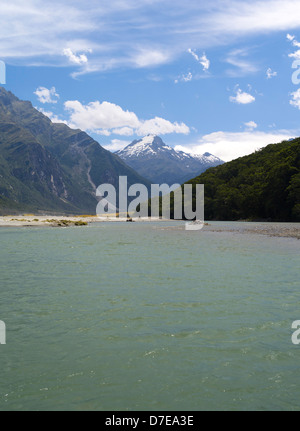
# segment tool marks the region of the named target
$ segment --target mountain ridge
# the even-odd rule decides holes
[[[33,107],[31,102],[19,100],[14,94],[0,87],[0,212],[4,213],[9,211],[14,212],[22,210],[29,211],[60,212],[74,214],[86,213],[94,214],[97,206],[96,187],[104,183],[110,183],[118,189],[120,175],[128,176],[128,184],[142,183],[149,187],[149,182],[128,166],[116,155],[111,153],[105,149],[96,141],[83,131],[70,129],[66,124],[52,123],[50,119]]]

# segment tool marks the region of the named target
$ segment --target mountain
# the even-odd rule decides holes
[[[34,108],[30,102],[22,101],[0,86],[0,213],[11,213],[21,211],[59,212],[77,214],[95,214],[97,204],[96,189],[100,184],[109,183],[118,188],[119,176],[123,175],[128,177],[128,184],[142,183],[149,186],[149,182],[128,166],[117,156],[102,148],[100,144],[80,130],[74,130],[63,124],[52,123],[50,119]]]
[[[243,157],[209,170],[192,180],[187,184],[205,184],[205,220],[260,220],[294,222],[300,222],[300,138],[276,144],[272,144],[248,156]]]
[[[185,153],[181,151],[177,151],[164,143],[160,137],[153,135],[148,135],[142,139],[134,141],[124,149],[115,153],[124,161],[141,175],[149,180],[153,183],[158,184],[166,183],[170,185],[177,183],[181,184],[190,179],[203,172],[210,167],[219,165],[224,162],[216,157],[208,153],[202,155],[196,156]]]

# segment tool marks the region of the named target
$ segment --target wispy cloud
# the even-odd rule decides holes
[[[198,56],[196,52],[189,48],[188,51],[200,65],[202,65],[204,71],[207,71],[210,67],[210,60],[208,60],[205,51],[201,57]]]
[[[205,29],[210,28],[210,34],[214,33],[223,34],[225,38],[234,35],[247,35],[271,32],[275,32],[299,28],[300,8],[300,3],[296,0],[285,0],[284,5],[281,0],[266,0],[242,1],[236,0],[234,1],[221,1],[217,2],[217,8],[207,17]]]
[[[188,74],[183,74],[179,76],[179,77],[174,80],[175,84],[179,83],[180,82],[188,82],[192,81],[193,77],[193,76],[191,72],[186,73]]]
[[[170,53],[161,51],[163,50],[144,48],[138,52],[134,52],[132,55],[131,60],[133,64],[134,65],[141,68],[150,67],[151,67],[167,63],[170,59]]]
[[[227,70],[227,74],[232,77],[239,77],[244,76],[250,74],[256,73],[259,69],[254,63],[247,59],[250,53],[250,48],[243,48],[241,49],[236,49],[230,52],[227,56],[225,61],[235,68]]]
[[[279,74],[275,71],[271,71],[273,70],[270,68],[268,68],[266,72],[266,75],[267,79],[270,79],[277,76]]]
[[[88,9],[83,1],[54,0],[47,2],[40,0],[27,0],[25,8],[23,0],[2,0],[0,21],[1,57],[9,63],[29,65],[34,64],[68,66],[70,61],[80,69],[77,73],[86,73],[123,67],[134,68],[155,67],[177,59],[188,50],[205,70],[209,70],[210,64],[206,54],[198,55],[199,50],[206,50],[212,47],[230,45],[236,38],[282,31],[292,31],[300,27],[300,4],[298,0],[252,0],[227,0],[216,0],[212,6],[201,0],[186,2],[179,0],[149,0],[139,1],[135,0],[100,2],[96,0],[90,0]],[[233,65],[243,71],[248,67],[240,62]],[[68,49],[68,63],[62,55],[62,49]],[[88,48],[93,50],[92,56],[86,56]]]

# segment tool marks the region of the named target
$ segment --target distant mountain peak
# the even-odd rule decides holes
[[[177,151],[169,145],[165,144],[158,135],[150,134],[142,138],[134,141],[122,150],[116,153],[119,157],[123,159],[127,164],[147,178],[156,183],[168,182],[169,184],[179,182],[183,182],[196,176],[203,172],[210,167],[216,166],[223,163],[223,161],[209,153],[202,155],[194,155],[186,153],[182,151]]]
[[[140,140],[146,142],[150,143],[154,143],[152,142],[156,139],[154,138],[158,138],[160,139],[157,135],[151,134],[149,134],[147,135]]]
[[[120,156],[121,152],[123,157],[139,157],[148,155],[153,156],[157,155],[163,151],[169,151],[173,149],[167,146],[162,140],[159,136],[150,134],[138,140],[135,140],[124,149],[116,153]]]

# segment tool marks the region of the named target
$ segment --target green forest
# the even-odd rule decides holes
[[[222,220],[226,221],[247,220],[294,222],[300,222],[300,137],[291,141],[287,141],[277,144],[272,144],[248,156],[242,157],[220,166],[208,169],[206,172],[187,182],[187,184],[205,184],[205,220]]]
[[[205,184],[205,220],[256,220],[279,221],[300,221],[300,137],[292,141],[284,142],[277,144],[272,144],[248,156],[243,157],[209,170],[187,183],[189,184]]]

